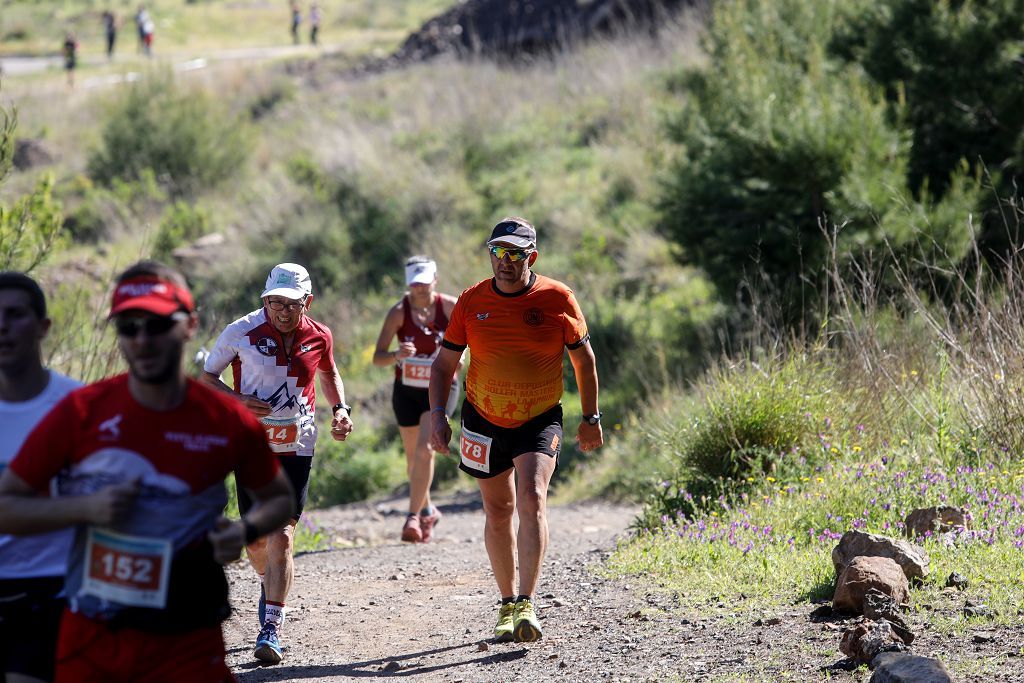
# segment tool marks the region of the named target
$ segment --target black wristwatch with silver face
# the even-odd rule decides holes
[[[337,412],[340,409],[344,409],[351,418],[352,410],[351,406],[343,402],[341,402],[334,405],[332,409],[332,414]]]
[[[582,418],[587,424],[593,425],[597,425],[600,423],[603,412],[598,412],[597,414],[587,415],[583,415]]]

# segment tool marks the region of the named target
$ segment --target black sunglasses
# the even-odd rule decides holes
[[[124,337],[135,338],[142,330],[150,337],[168,333],[178,322],[187,318],[188,314],[180,311],[168,316],[120,317],[114,320],[114,324],[117,334]]]

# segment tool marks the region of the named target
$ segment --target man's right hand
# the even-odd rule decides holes
[[[240,399],[248,410],[253,413],[256,417],[263,417],[272,413],[272,408],[270,404],[255,397],[255,396],[244,395],[239,397]]]
[[[104,487],[89,497],[87,513],[88,522],[100,526],[110,526],[124,519],[130,512],[138,495],[140,487],[140,481],[138,477],[131,481]]]
[[[430,448],[434,451],[439,453],[446,454],[450,452],[449,445],[452,435],[452,430],[448,420],[448,416],[439,410],[431,413],[430,417],[431,423],[431,433],[429,443]]]

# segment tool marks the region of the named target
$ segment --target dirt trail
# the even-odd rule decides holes
[[[482,542],[483,513],[475,496],[440,502],[444,515],[435,543],[412,546],[396,540],[403,520],[402,500],[375,506],[347,506],[311,513],[326,536],[359,546],[305,554],[296,558],[296,579],[283,632],[287,658],[278,666],[257,666],[250,653],[257,630],[256,601],[259,596],[255,576],[243,562],[229,569],[235,615],[224,625],[230,664],[240,681],[330,681],[400,677],[420,681],[571,680],[596,666],[615,676],[629,679],[660,678],[649,660],[632,655],[640,635],[627,627],[618,638],[609,632],[609,623],[626,621],[626,615],[637,608],[627,584],[598,577],[592,572],[621,536],[637,510],[599,503],[555,508],[550,511],[551,541],[539,594],[539,606],[546,639],[533,645],[489,643],[496,611],[496,593]]]

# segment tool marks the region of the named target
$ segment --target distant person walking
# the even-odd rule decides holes
[[[295,2],[290,2],[291,26],[291,34],[293,39],[293,43],[297,45],[300,41],[299,34],[299,29],[301,22],[301,12],[297,3]]]
[[[67,32],[63,46],[63,52],[65,68],[67,74],[68,88],[74,88],[74,71],[77,65],[77,56],[78,44],[72,32]]]
[[[117,31],[117,23],[116,16],[108,10],[103,12],[102,19],[105,33],[106,43],[106,52],[108,60],[112,58],[116,41]]]
[[[136,23],[138,42],[138,52],[145,52],[145,35],[144,28],[145,22],[149,20],[149,15],[147,10],[142,6],[140,6],[137,11],[134,18]]]
[[[318,45],[318,36],[321,20],[321,11],[317,3],[312,3],[309,16],[310,20],[310,36],[311,44],[315,46]]]

